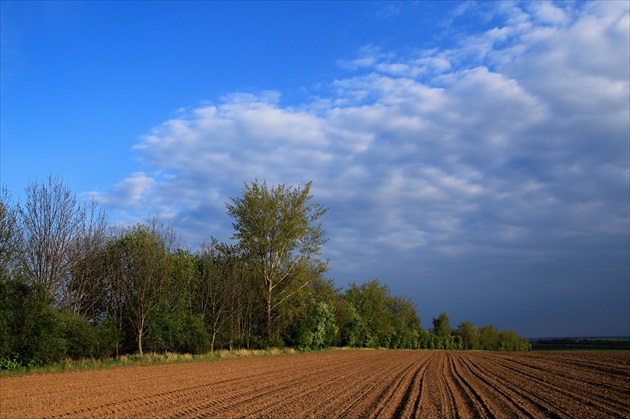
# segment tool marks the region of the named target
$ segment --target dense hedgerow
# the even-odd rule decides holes
[[[228,211],[235,219],[237,245],[222,244],[212,238],[195,252],[188,251],[175,231],[155,218],[130,227],[112,227],[96,204],[81,205],[62,181],[51,177],[47,183],[29,184],[24,205],[13,202],[4,188],[0,202],[0,370],[39,366],[67,359],[103,359],[142,352],[201,354],[223,349],[255,349],[286,346],[309,350],[333,346],[434,349],[528,350],[527,341],[510,331],[498,331],[493,325],[479,328],[466,321],[453,330],[445,313],[433,319],[433,329],[423,330],[414,303],[409,297],[392,295],[389,287],[376,280],[351,285],[345,290],[336,289],[333,281],[325,278],[326,262],[318,259],[319,249],[324,242],[321,224],[312,224],[327,210],[316,204],[309,204],[309,182],[303,189],[254,183],[245,186],[242,199],[235,199]]]

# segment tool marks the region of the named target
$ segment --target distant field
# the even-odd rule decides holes
[[[262,417],[528,417],[630,417],[630,353],[560,352],[534,352],[526,353],[364,350],[331,352],[206,362],[8,377],[0,378],[0,418],[56,417]]]
[[[536,339],[530,342],[534,350],[615,350],[623,350],[630,351],[630,339],[627,337],[595,337],[593,338],[586,337],[582,338],[542,338]]]

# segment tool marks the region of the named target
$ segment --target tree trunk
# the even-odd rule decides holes
[[[267,299],[267,326],[266,324],[267,330],[266,329],[267,334],[267,338],[268,342],[271,342],[272,338],[272,326],[271,322],[272,316],[271,317],[272,305],[272,289],[271,285],[269,285]]]
[[[142,358],[143,354],[142,343],[143,331],[143,327],[141,326],[138,331],[138,348],[139,354]]]

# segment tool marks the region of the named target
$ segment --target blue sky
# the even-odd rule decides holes
[[[324,250],[337,286],[376,278],[415,301],[425,329],[444,310],[454,325],[465,319],[530,336],[630,335],[630,183],[629,2],[25,2],[1,1],[1,182],[18,198],[29,181],[59,174],[83,200],[95,197],[115,223],[135,223],[154,213],[174,225],[191,248],[213,236],[227,242],[232,233],[224,202],[239,196],[243,183],[257,179],[300,186],[312,179],[314,200],[331,208],[323,221],[329,240]]]

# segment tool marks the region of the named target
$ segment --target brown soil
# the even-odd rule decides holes
[[[438,351],[377,351],[366,350],[320,353],[155,366],[121,368],[106,370],[9,377],[0,378],[0,418],[59,417],[377,417],[468,418],[540,417],[581,418],[630,417],[630,353],[583,353],[579,352],[529,353],[458,352]]]

